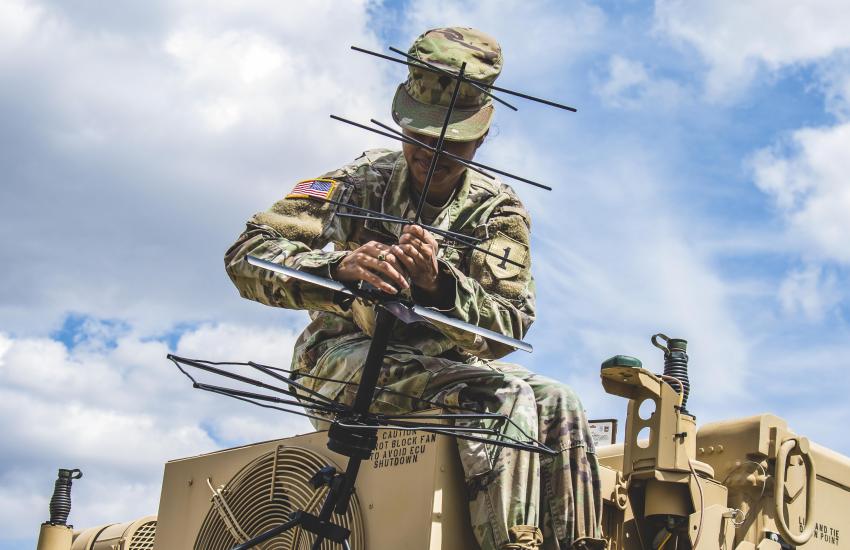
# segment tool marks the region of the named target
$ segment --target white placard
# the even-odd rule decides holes
[[[590,420],[589,425],[591,434],[594,444],[597,447],[616,443],[617,419],[603,419],[601,420]]]

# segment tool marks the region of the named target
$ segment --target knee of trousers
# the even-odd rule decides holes
[[[497,396],[500,392],[511,400],[514,401],[520,406],[526,405],[530,406],[534,409],[534,405],[537,401],[537,397],[531,385],[519,378],[509,376],[504,379],[502,387],[497,390]]]
[[[548,409],[551,414],[557,411],[563,411],[569,415],[579,413],[583,416],[583,407],[579,397],[572,388],[564,384],[558,383],[554,383],[538,389],[535,396],[538,403],[544,410]]]

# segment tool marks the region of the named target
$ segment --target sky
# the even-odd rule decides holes
[[[296,182],[335,169],[373,147],[396,147],[392,141],[335,123],[328,114],[389,122],[390,100],[406,69],[350,51],[350,44],[384,52],[389,45],[405,49],[420,32],[437,26],[472,26],[496,36],[505,51],[501,85],[577,106],[573,114],[517,100],[518,114],[501,109],[478,160],[552,185],[553,192],[513,184],[532,215],[532,269],[537,282],[538,316],[527,338],[536,351],[507,358],[575,387],[591,418],[625,418],[625,402],[602,391],[598,365],[614,354],[636,355],[652,371],[662,370],[662,356],[648,341],[654,332],[689,339],[692,390],[689,408],[701,423],[771,412],[814,441],[848,455],[850,338],[850,52],[850,6],[840,0],[673,1],[307,2],[170,0],[91,2],[81,0],[0,0],[0,258],[0,435],[0,550],[34,546],[59,467],[80,467],[85,476],[74,484],[72,522],[79,527],[122,521],[156,512],[164,461],[310,430],[307,421],[195,391],[164,357],[168,352],[214,360],[252,360],[287,367],[294,340],[307,321],[306,313],[269,308],[241,299],[224,272],[222,258],[250,215],[285,195]]]

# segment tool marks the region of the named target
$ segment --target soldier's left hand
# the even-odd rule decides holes
[[[430,232],[417,225],[409,225],[404,227],[403,232],[399,240],[399,244],[392,247],[392,252],[407,271],[414,285],[428,292],[435,292],[438,286],[437,241]]]

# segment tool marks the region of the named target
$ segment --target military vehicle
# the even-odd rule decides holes
[[[813,550],[850,550],[850,460],[793,432],[781,418],[768,414],[711,423],[698,427],[687,409],[686,341],[669,338],[666,349],[664,374],[654,374],[633,357],[618,355],[602,363],[601,382],[606,392],[628,399],[623,443],[599,446],[603,498],[603,534],[610,550],[786,550],[797,547]],[[315,482],[316,473],[328,466],[344,470],[349,458],[327,449],[327,431],[317,432],[169,461],[165,466],[159,513],[130,521],[75,530],[67,526],[71,481],[79,477],[79,470],[61,470],[50,508],[52,517],[42,527],[37,550],[228,550],[288,520],[294,510],[319,511],[329,487]],[[388,428],[377,431],[377,445],[363,465],[349,510],[333,520],[349,531],[351,549],[466,550],[477,547],[469,527],[465,486],[452,438],[429,433]],[[310,549],[316,536],[304,529],[289,530],[261,544],[258,549]],[[340,547],[327,539],[321,549]]]

